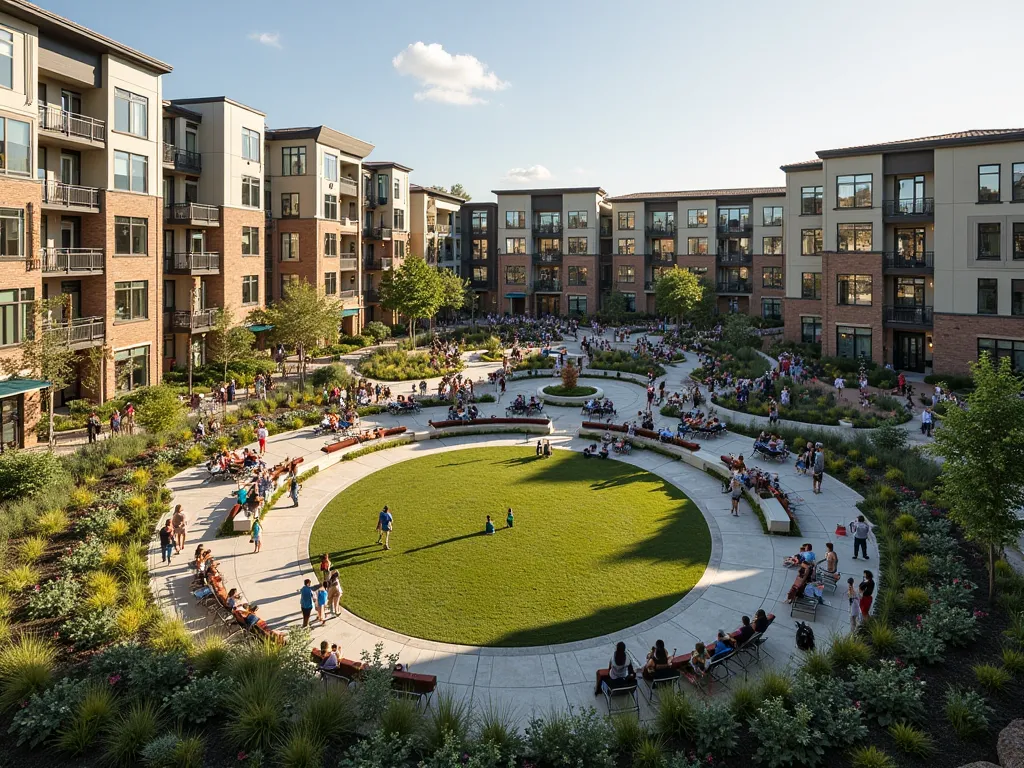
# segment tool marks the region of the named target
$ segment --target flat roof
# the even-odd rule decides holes
[[[607,193],[602,187],[573,187],[551,188],[515,189],[491,190],[492,194],[501,195],[542,195],[595,193],[605,197]]]
[[[462,205],[469,201],[458,196],[429,187],[424,187],[417,184],[410,184],[409,188],[411,193],[416,192],[421,192],[436,197],[443,198],[447,200]]]
[[[157,74],[166,74],[172,71],[171,65],[143,53],[25,0],[0,0],[0,7],[4,12],[38,27],[41,36],[49,36],[74,40],[86,48],[102,53],[112,54],[132,62]]]
[[[174,105],[180,105],[221,102],[227,103],[250,111],[263,117],[267,117],[265,113],[238,101],[225,96],[215,96],[213,97],[200,97],[176,99],[171,99],[170,103]]]
[[[201,113],[196,112],[174,103],[168,100],[164,100],[162,104],[164,113],[187,118],[196,122],[201,122],[202,118]]]
[[[727,198],[745,198],[786,195],[786,187],[752,187],[748,188],[714,189],[634,193],[610,197],[606,200],[613,202],[644,201],[664,201],[694,199]]]
[[[271,129],[265,130],[265,140],[270,141],[305,139],[311,138],[318,142],[334,148],[361,159],[369,155],[374,148],[371,144],[322,125],[313,127],[302,127]]]
[[[371,168],[395,168],[407,172],[412,172],[413,169],[398,163],[389,161],[371,161],[363,163],[364,167]]]

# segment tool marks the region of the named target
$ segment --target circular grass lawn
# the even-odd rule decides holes
[[[701,579],[711,551],[710,533],[700,511],[681,491],[656,476],[621,461],[582,458],[580,453],[556,450],[551,458],[536,458],[534,448],[478,448],[436,453],[394,464],[355,483],[332,500],[316,520],[310,536],[310,560],[315,570],[325,550],[341,574],[344,607],[371,623],[415,637],[467,645],[522,646],[555,644],[597,636],[632,626],[674,605]],[[385,503],[395,516],[390,552],[377,545],[376,520]],[[486,514],[490,514],[498,532],[483,535]],[[514,528],[505,527],[506,510],[511,506],[515,514]]]

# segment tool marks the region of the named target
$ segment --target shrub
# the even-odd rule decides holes
[[[44,689],[49,683],[57,656],[56,649],[44,639],[32,634],[23,634],[14,642],[0,648],[0,711],[5,711],[15,704]]]
[[[154,614],[150,608],[127,605],[117,611],[115,622],[116,630],[119,637],[124,638],[131,638],[137,635],[149,622]]]
[[[909,586],[904,588],[900,598],[902,606],[908,611],[916,612],[925,610],[929,606],[930,600],[928,591],[921,587]]]
[[[34,748],[51,739],[72,720],[79,704],[88,689],[88,681],[63,678],[41,692],[31,695],[26,701],[25,705],[14,712],[9,730],[18,746],[26,744]]]
[[[155,652],[147,646],[136,643],[126,643],[107,648],[92,658],[88,671],[92,678],[108,682],[114,679],[117,690],[128,696],[136,697],[150,694],[155,691],[169,691],[184,683],[188,679],[189,670],[182,654]]]
[[[18,566],[8,568],[0,577],[0,584],[5,589],[13,593],[21,592],[39,582],[39,572],[32,565],[23,564]]]
[[[638,719],[628,716],[615,716],[609,717],[612,733],[612,742],[615,752],[620,755],[631,755],[640,743],[649,736],[648,730]]]
[[[1024,672],[1024,652],[1010,648],[1004,648],[1002,651],[1002,659],[1004,668],[1011,674],[1016,676]]]
[[[68,577],[48,581],[42,584],[39,590],[30,596],[26,610],[28,617],[32,619],[56,618],[69,615],[79,603],[82,590],[81,584],[78,580]]]
[[[908,625],[904,625],[897,628],[896,633],[897,644],[903,657],[909,662],[932,665],[939,663],[944,659],[945,643],[929,631]]]
[[[861,711],[849,698],[849,685],[840,679],[833,677],[821,679],[809,679],[801,674],[797,682],[797,688],[802,691],[802,701],[813,713],[812,726],[820,732],[822,745],[827,749],[849,746],[862,740],[867,734]]]
[[[79,650],[90,650],[115,639],[117,634],[116,613],[110,607],[100,609],[91,609],[80,613],[71,621],[65,623],[63,629],[62,636],[69,641]]]
[[[875,469],[879,467],[881,463],[877,456],[870,455],[865,458],[865,465],[870,469]]]
[[[85,573],[98,569],[101,565],[105,546],[104,542],[98,537],[94,537],[81,542],[68,554],[62,557],[59,564],[63,572],[67,575],[81,576]]]
[[[664,768],[666,761],[664,743],[661,739],[648,735],[643,738],[633,753],[631,765],[635,768]]]
[[[71,480],[64,467],[60,457],[50,452],[30,452],[15,450],[9,450],[0,454],[0,501],[14,500],[32,497],[44,489],[53,486],[64,486]]]
[[[920,546],[920,535],[913,531],[906,531],[901,534],[901,545],[903,551],[912,553],[918,550]]]
[[[907,558],[902,565],[903,572],[909,582],[916,584],[922,584],[927,581],[929,570],[929,560],[926,555],[916,554]]]
[[[114,765],[127,766],[137,765],[142,750],[157,734],[159,725],[157,712],[151,701],[133,703],[129,710],[115,720],[108,728],[105,743],[104,755],[107,761]]]
[[[730,708],[738,721],[745,724],[755,715],[760,702],[758,691],[755,685],[744,681],[733,688],[730,703]]]
[[[93,571],[86,579],[87,591],[89,595],[85,604],[90,608],[96,610],[114,607],[119,599],[120,587],[115,577],[104,571]]]
[[[886,656],[892,654],[897,649],[898,645],[897,637],[895,632],[891,626],[882,620],[876,618],[867,621],[867,630],[871,645],[879,656]]]
[[[391,328],[379,321],[372,321],[363,326],[362,334],[371,337],[375,343],[379,343],[391,336]]]
[[[908,441],[908,436],[906,431],[895,425],[887,424],[883,424],[875,429],[870,438],[875,447],[884,451],[901,451],[905,449]]]
[[[827,652],[819,648],[804,655],[801,671],[809,677],[813,679],[822,679],[830,677],[833,673],[833,666],[831,658]]]
[[[470,722],[470,714],[466,703],[460,698],[456,698],[453,694],[446,692],[439,694],[436,698],[436,706],[432,707],[424,728],[424,738],[427,749],[431,751],[437,751],[444,745],[447,737],[451,738],[459,747],[464,746],[468,737]]]
[[[215,674],[205,676],[195,676],[163,697],[163,706],[177,722],[197,725],[201,725],[220,713],[232,687],[232,681]]]
[[[973,592],[977,589],[977,585],[967,579],[959,579],[945,584],[929,586],[927,592],[929,599],[936,603],[963,608],[970,608],[973,603]]]
[[[451,366],[446,365],[443,359],[439,358],[433,360],[430,354],[426,352],[407,353],[396,349],[381,349],[368,355],[361,360],[358,367],[359,373],[364,376],[383,381],[402,381],[427,379],[462,370],[461,363]]]
[[[357,728],[357,714],[354,700],[348,689],[341,686],[328,686],[319,689],[304,700],[299,715],[298,725],[318,741],[325,744],[337,742]]]
[[[904,474],[899,468],[891,467],[885,471],[885,481],[893,485],[901,485],[904,480]]]
[[[1011,674],[1006,669],[990,664],[977,664],[972,667],[976,678],[980,686],[990,693],[994,693],[1002,690],[1011,679]]]
[[[898,749],[903,752],[921,758],[927,758],[934,750],[934,743],[930,735],[926,732],[908,723],[899,722],[891,725],[888,730]]]
[[[855,768],[896,768],[896,765],[891,758],[881,749],[872,745],[856,748],[851,754],[851,765]]]
[[[855,484],[859,484],[864,482],[868,479],[868,475],[865,469],[856,466],[850,468],[847,474],[847,480]]]
[[[196,645],[190,660],[197,673],[204,675],[219,671],[223,668],[229,658],[229,650],[227,640],[222,636],[210,633],[205,633]]]
[[[343,365],[337,364],[333,364],[316,368],[310,376],[310,380],[313,386],[319,391],[326,389],[330,389],[336,386],[343,390],[347,389],[351,385],[355,383],[354,377],[349,373],[347,368]]]
[[[496,745],[504,754],[517,755],[523,750],[523,741],[516,722],[515,709],[511,703],[498,704],[489,700],[482,711],[478,713],[476,739],[479,743]],[[619,718],[627,720],[630,718]]]
[[[907,513],[903,513],[896,517],[893,523],[898,532],[912,531],[916,531],[918,527],[917,519],[911,514]]]
[[[19,558],[22,563],[30,565],[42,558],[45,553],[47,546],[47,540],[39,536],[30,536],[22,540],[18,548]]]
[[[924,710],[922,700],[925,682],[915,679],[915,670],[912,665],[902,666],[891,660],[881,660],[877,668],[859,667],[853,669],[853,689],[862,704],[862,710],[867,717],[884,727],[898,721],[918,722],[923,718]]]
[[[964,608],[938,603],[933,605],[921,622],[922,629],[929,632],[940,639],[946,644],[955,647],[967,646],[975,638],[976,619],[972,612]]]
[[[778,698],[788,702],[792,696],[792,680],[787,674],[772,670],[763,671],[756,683],[759,696],[762,701],[773,698]]]
[[[694,737],[696,724],[694,704],[681,691],[670,689],[669,691],[661,693],[659,697],[659,706],[655,719],[655,729],[658,734],[670,740],[680,741]]]
[[[149,644],[157,651],[189,653],[193,647],[193,639],[188,629],[181,619],[162,616],[150,630]]]
[[[350,747],[338,764],[338,768],[391,768],[407,765],[413,746],[409,740],[397,740],[382,731],[378,730]]]
[[[77,755],[83,754],[94,743],[115,713],[116,705],[114,693],[109,685],[98,682],[90,682],[84,690],[74,715],[67,727],[60,735],[58,745],[64,751]]]
[[[423,724],[422,719],[414,702],[406,698],[392,698],[380,717],[380,727],[383,732],[398,740],[417,739]]]
[[[46,537],[50,537],[58,535],[67,530],[70,526],[70,520],[65,512],[61,509],[53,509],[42,513],[35,521],[34,530],[40,535]]]
[[[871,658],[871,647],[855,635],[835,633],[830,639],[829,658],[838,673],[845,672],[848,668],[867,664]]]
[[[545,765],[560,766],[592,766],[596,768],[614,768],[615,762],[609,751],[611,740],[611,729],[605,720],[597,715],[593,707],[565,712],[553,712],[543,719],[532,718],[525,729],[526,751],[531,758],[542,759]]]
[[[951,687],[947,691],[945,699],[945,711],[947,719],[954,730],[960,738],[965,740],[977,738],[987,732],[989,720],[993,712],[981,695],[974,691]]]
[[[713,702],[695,708],[693,718],[695,729],[694,738],[698,754],[713,754],[717,757],[726,757],[734,752],[737,742],[738,725],[736,719],[728,705],[720,702]]]
[[[176,392],[172,387],[158,385],[139,389],[133,392],[137,410],[136,419],[147,433],[156,434],[173,431],[181,426],[185,420],[186,414],[185,407],[178,397]]]
[[[781,698],[771,698],[764,702],[750,723],[750,731],[759,745],[756,754],[756,762],[771,768],[778,768],[782,766],[810,766],[818,763],[825,751],[820,738],[821,734],[811,723],[813,716],[811,710],[804,703],[798,703],[791,712],[787,710]]]
[[[265,665],[241,676],[236,680],[234,694],[228,697],[225,709],[227,714],[228,736],[238,748],[248,751],[256,750],[267,751],[279,741],[285,730],[287,721],[286,707],[287,701],[285,690],[277,667]]]

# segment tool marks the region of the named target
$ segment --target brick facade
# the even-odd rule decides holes
[[[598,288],[598,274],[597,257],[592,255],[578,256],[563,256],[562,275],[562,315],[570,314],[569,295],[586,297],[587,314],[594,314],[599,309]],[[586,285],[570,285],[569,278],[569,266],[585,268],[587,272],[586,277]]]
[[[945,314],[935,313],[933,336],[934,342],[932,370],[938,373],[949,374],[969,374],[969,364],[978,359],[978,338],[991,338],[1024,341],[1024,320],[1018,317]]]
[[[764,286],[764,269],[770,267],[781,269],[784,278],[784,257],[780,255],[764,255],[756,254],[753,256],[752,273],[753,290],[749,302],[749,313],[753,316],[763,316],[762,307],[762,298],[784,298],[785,292],[784,287],[776,288],[769,288]]]
[[[243,323],[249,312],[264,305],[267,289],[265,282],[265,249],[271,245],[265,236],[265,216],[263,211],[225,207],[221,207],[221,226],[206,231],[210,250],[219,253],[221,258],[220,275],[206,277],[208,306],[229,309],[236,323]],[[260,249],[258,254],[243,256],[241,250],[242,226],[255,227],[260,231]],[[242,277],[256,274],[259,281],[259,301],[255,304],[242,305]],[[300,256],[302,253],[303,242],[300,246]]]

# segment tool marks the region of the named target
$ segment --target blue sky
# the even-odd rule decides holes
[[[413,181],[424,185],[462,182],[476,199],[494,199],[489,190],[520,186],[601,185],[612,194],[653,190],[782,184],[781,163],[810,159],[814,150],[973,128],[1024,127],[1020,93],[1020,30],[1024,25],[1024,2],[776,2],[560,2],[474,3],[470,2],[390,3],[179,0],[172,4],[123,0],[36,0],[47,8],[172,64],[176,70],[164,79],[166,97],[226,95],[267,112],[269,127],[323,124],[376,144],[372,159],[396,161],[414,167]]]

